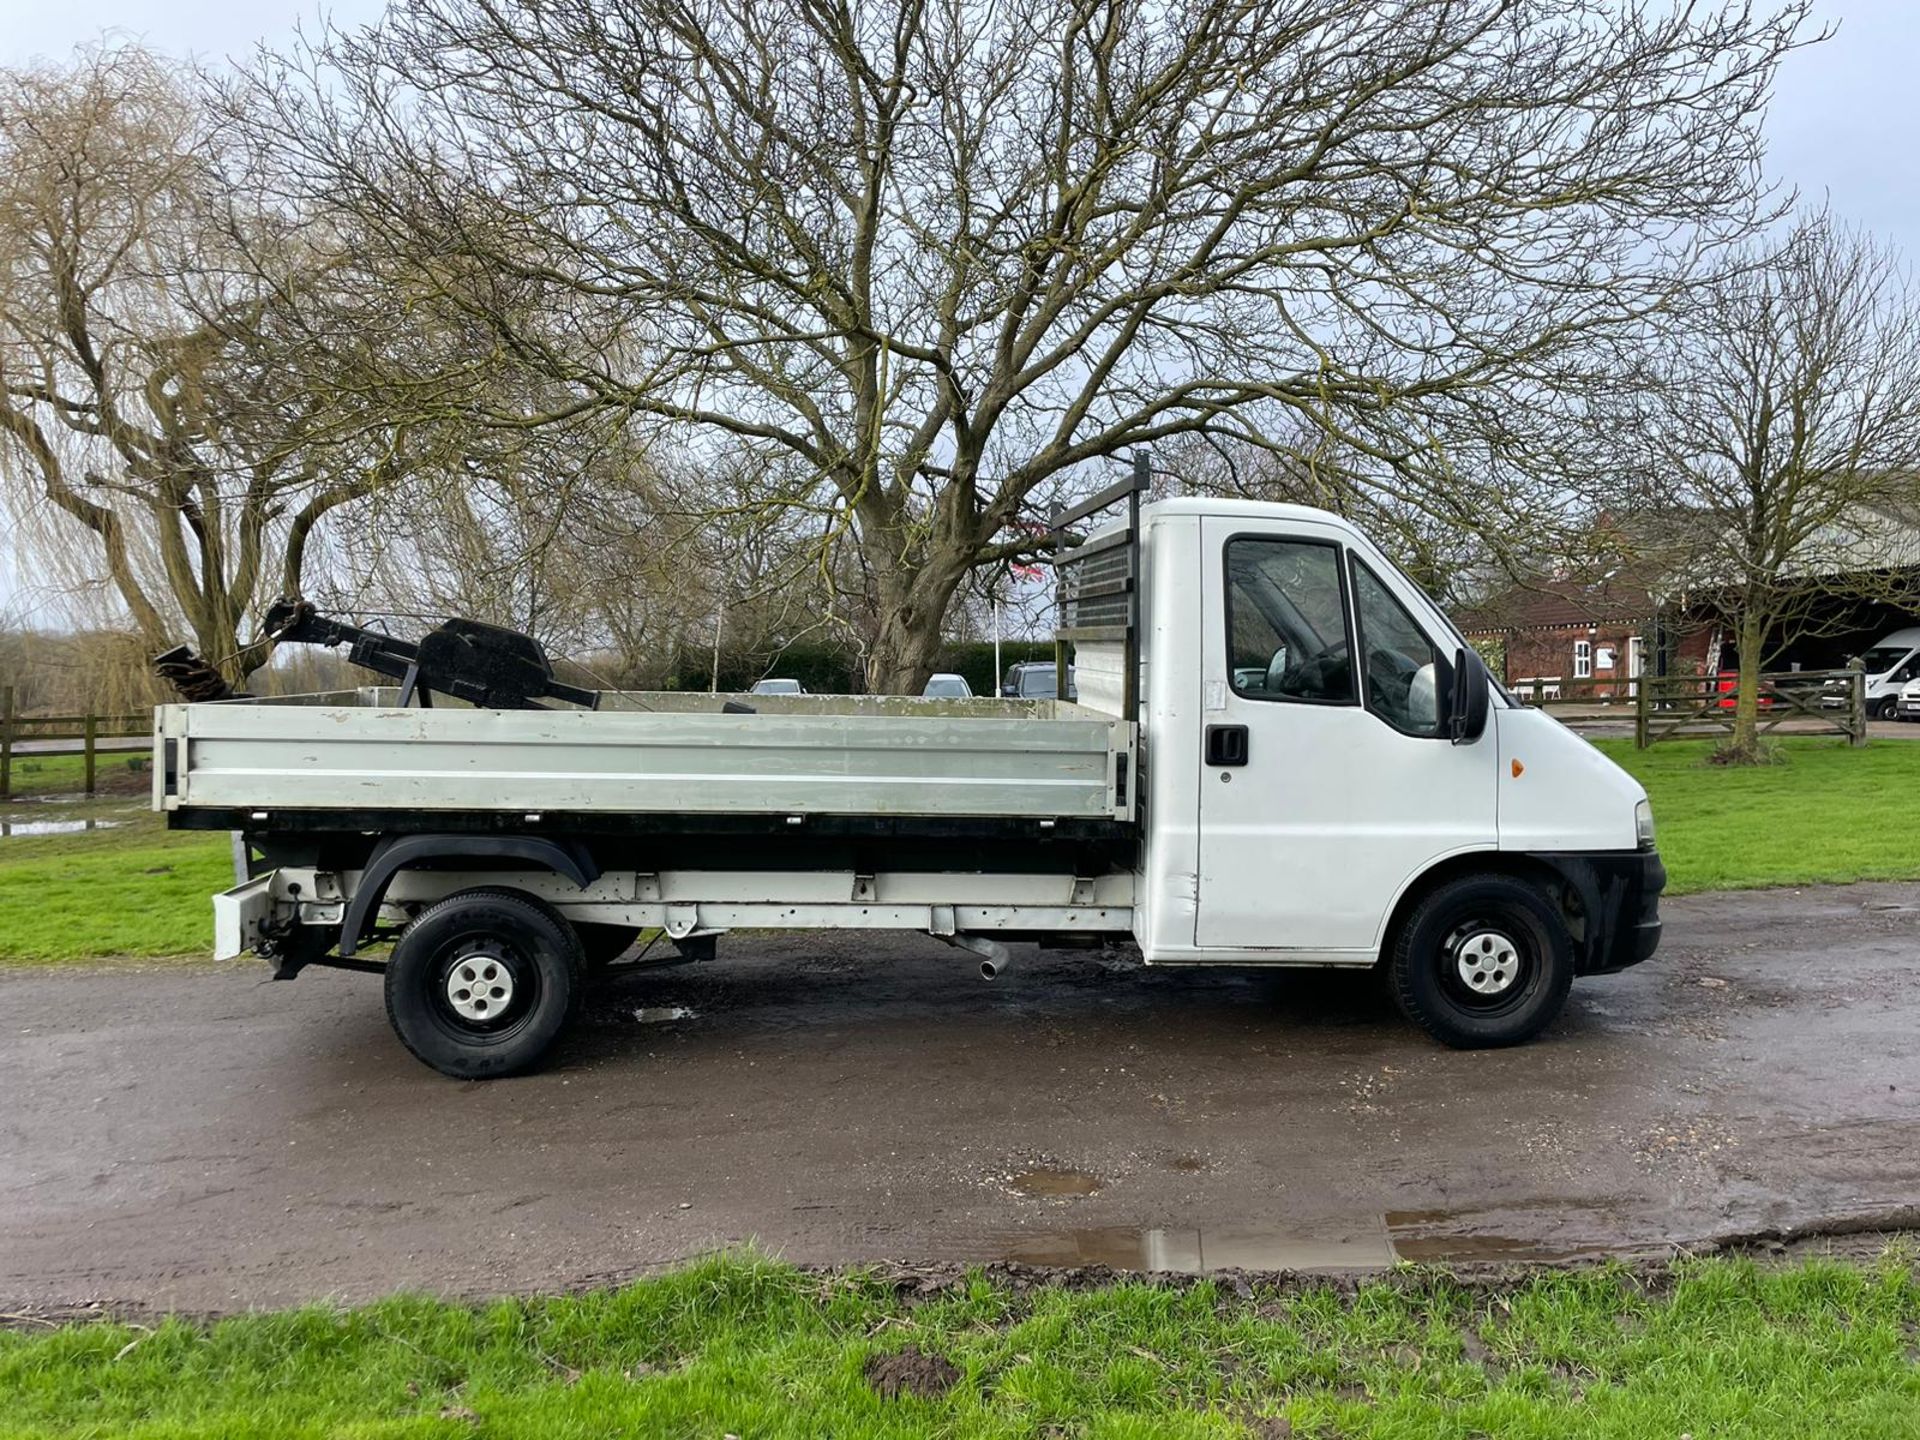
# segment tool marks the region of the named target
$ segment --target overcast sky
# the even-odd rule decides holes
[[[1838,30],[1832,39],[1791,56],[1782,71],[1768,122],[1771,173],[1815,202],[1827,197],[1837,215],[1898,244],[1910,260],[1920,262],[1920,127],[1914,123],[1913,90],[1920,81],[1920,5],[1913,0],[1818,0],[1819,16]],[[335,0],[327,5],[295,0],[0,0],[0,64],[17,65],[35,57],[58,58],[105,33],[139,39],[168,53],[211,61],[245,57],[260,43],[281,44],[299,23],[314,29],[323,12],[344,26],[372,22],[384,8],[384,0]],[[12,558],[0,544],[0,606],[17,595],[11,579]]]
[[[1782,72],[1768,127],[1774,174],[1816,200],[1829,194],[1836,213],[1897,242],[1911,259],[1920,259],[1920,130],[1913,121],[1912,90],[1920,80],[1920,5],[1913,0],[1817,0],[1821,17],[1839,28],[1833,39],[1792,56]],[[177,55],[211,60],[246,56],[259,42],[281,43],[299,22],[311,25],[323,11],[342,24],[367,23],[381,13],[385,0],[338,0],[325,4],[295,0],[0,0],[0,63],[17,64],[34,56],[59,57],[106,32],[134,37]]]

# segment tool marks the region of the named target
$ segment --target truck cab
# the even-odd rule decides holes
[[[1525,982],[1523,961],[1540,943],[1535,927],[1567,926],[1579,974],[1616,969],[1650,955],[1658,936],[1656,897],[1663,883],[1644,789],[1589,744],[1540,711],[1517,706],[1489,679],[1451,621],[1376,546],[1345,520],[1315,509],[1244,501],[1175,499],[1142,510],[1144,757],[1148,816],[1138,934],[1151,962],[1375,965],[1409,940],[1419,907],[1444,892],[1445,989],[1460,991],[1459,1035],[1494,1027]],[[1450,724],[1443,698],[1464,668],[1486,692],[1485,722],[1469,734]],[[1467,962],[1493,953],[1512,961],[1491,971]],[[1555,915],[1533,913],[1534,897]]]

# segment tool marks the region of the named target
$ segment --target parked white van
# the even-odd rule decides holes
[[[1865,676],[1865,707],[1869,719],[1894,718],[1903,686],[1920,677],[1920,627],[1911,627],[1889,632],[1859,657]]]

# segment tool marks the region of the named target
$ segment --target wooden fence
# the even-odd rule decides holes
[[[14,760],[31,755],[44,758],[81,754],[84,794],[96,794],[100,740],[150,737],[153,724],[151,714],[117,715],[19,716],[15,709],[15,690],[9,686],[0,691],[0,801],[12,797]],[[47,743],[68,748],[23,751],[18,748],[22,742]]]
[[[1631,710],[1640,749],[1665,739],[1730,736],[1734,727],[1736,694],[1719,674],[1610,679],[1531,677],[1510,683],[1514,697],[1530,707],[1580,709],[1591,719],[1605,718],[1610,708],[1622,718]],[[1797,732],[1836,733],[1856,744],[1865,744],[1867,734],[1862,672],[1849,669],[1770,673],[1759,676],[1758,727],[1764,733],[1792,722]]]
[[[1814,722],[1814,733],[1832,732],[1845,736],[1851,745],[1865,745],[1867,738],[1864,673],[1855,669],[1761,674],[1757,702],[1757,730],[1763,734],[1797,721],[1797,733],[1806,733],[1806,722]],[[1736,695],[1716,675],[1643,677],[1636,698],[1636,745],[1641,749],[1668,738],[1730,737],[1734,729]]]

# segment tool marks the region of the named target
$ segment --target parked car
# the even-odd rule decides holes
[[[1716,678],[1717,709],[1732,710],[1737,707],[1738,693],[1738,671],[1719,671]],[[1774,703],[1773,696],[1763,692],[1756,699],[1756,709],[1771,709]]]
[[[1056,665],[1052,662],[1020,662],[1008,668],[1003,679],[1000,692],[1003,698],[1043,699],[1059,697],[1057,691],[1058,678]],[[1069,665],[1067,675],[1067,698],[1070,702],[1078,699],[1074,667]]]
[[[1909,682],[1902,688],[1896,703],[1894,718],[1904,721],[1920,721],[1920,678]]]
[[[803,695],[808,693],[802,683],[795,678],[774,677],[758,680],[751,688],[750,693],[765,695]]]
[[[923,690],[923,697],[942,698],[971,698],[973,693],[968,683],[963,676],[951,673],[936,673],[930,677]]]

